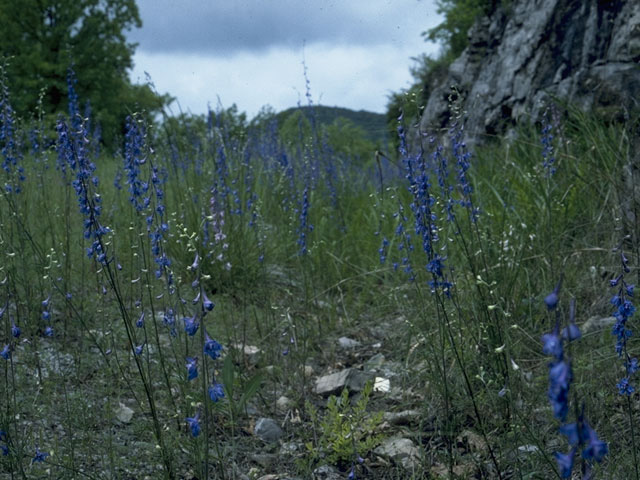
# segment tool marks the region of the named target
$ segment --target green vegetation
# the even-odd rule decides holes
[[[345,108],[318,105],[313,107],[305,106],[285,110],[276,114],[275,117],[279,125],[282,125],[287,118],[299,111],[303,112],[307,118],[313,117],[317,124],[326,126],[334,124],[337,121],[343,122],[347,120],[349,125],[353,125],[361,129],[366,139],[376,144],[384,145],[388,141],[389,136],[385,126],[384,116],[376,113],[364,111],[356,111]]]
[[[328,462],[332,465],[339,465],[344,469],[348,470],[362,459],[361,455],[368,456],[380,442],[382,436],[376,433],[380,427],[383,416],[382,412],[372,413],[368,411],[368,403],[373,390],[373,382],[368,382],[357,400],[351,405],[349,397],[349,391],[345,387],[340,397],[330,396],[327,402],[326,412],[321,420],[318,411],[309,401],[305,406],[308,412],[314,432],[315,441],[309,441],[305,446],[307,450],[308,457],[302,460],[304,469],[311,469],[321,461]]]

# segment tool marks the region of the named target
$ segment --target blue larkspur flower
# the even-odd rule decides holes
[[[197,378],[198,374],[197,367],[197,361],[198,361],[197,357],[186,357],[186,365],[188,376],[188,380],[192,380],[196,378]]]
[[[11,333],[14,338],[19,338],[21,334],[21,330],[16,324],[12,322],[12,324]]]
[[[564,424],[559,428],[559,432],[567,437],[567,440],[570,446],[576,446],[579,442],[579,435],[578,424],[574,422],[575,423]]]
[[[143,343],[135,347],[134,350],[134,354],[138,356],[142,354],[144,347],[145,344]]]
[[[631,385],[629,381],[629,377],[624,377],[615,385],[618,389],[619,394],[624,395],[631,395],[635,390],[635,388]]]
[[[215,306],[214,302],[213,302],[207,297],[206,293],[203,292],[203,305],[204,309],[208,311],[212,311]]]
[[[47,452],[41,452],[37,446],[35,450],[35,455],[32,460],[32,463],[44,462],[49,455],[51,455]]]
[[[209,337],[208,333],[205,331],[204,353],[210,356],[214,360],[219,357],[223,348],[221,344]]]
[[[6,360],[9,360],[10,356],[10,345],[8,344],[6,344],[0,353],[0,357],[1,357]]]
[[[356,478],[355,472],[355,468],[356,467],[352,466],[348,475],[348,479],[351,480],[355,480]]]
[[[144,325],[145,313],[143,312],[136,322],[136,327],[138,328],[142,328]]]
[[[599,462],[608,454],[608,444],[600,440],[595,432],[585,420],[583,423],[583,436],[586,443],[586,447],[582,452],[583,459]]]
[[[562,360],[552,364],[549,373],[549,384],[548,397],[552,406],[554,417],[564,422],[568,412],[568,398],[569,388],[572,378],[571,366],[567,361]]]
[[[194,417],[187,417],[186,420],[191,431],[191,433],[193,437],[197,437],[200,433],[201,429],[200,424],[200,412],[198,411]]]
[[[561,478],[570,478],[573,467],[575,452],[575,448],[573,448],[566,454],[558,452],[554,452],[554,456],[556,460]]]
[[[553,291],[545,297],[544,302],[547,307],[548,311],[554,310],[557,306],[559,299],[559,293],[563,282],[563,278],[561,277]]]
[[[553,332],[542,335],[543,348],[542,350],[544,354],[549,355],[553,355],[556,359],[560,359],[563,354],[563,350],[562,341],[559,335],[557,327]]]
[[[210,398],[214,403],[225,397],[224,388],[222,384],[218,383],[214,383],[213,385],[209,386],[208,391],[209,396]]]
[[[552,310],[556,308],[559,299],[558,294],[554,291],[545,297],[544,301],[548,309],[548,310]]]
[[[574,323],[570,323],[568,327],[564,327],[562,331],[562,337],[568,341],[572,341],[581,338],[581,332],[578,326]]]
[[[626,363],[626,370],[628,374],[632,374],[636,372],[639,369],[638,360],[635,356],[634,358],[632,358],[627,362]]]
[[[196,316],[192,317],[185,317],[183,318],[185,331],[189,336],[193,336],[197,332],[199,325],[199,323]]]
[[[190,267],[188,267],[188,270],[194,271],[198,269],[199,263],[200,258],[198,254],[196,253],[195,259]]]

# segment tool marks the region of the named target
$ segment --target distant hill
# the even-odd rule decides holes
[[[383,147],[389,140],[389,134],[387,127],[385,114],[380,114],[362,110],[358,111],[340,107],[316,106],[311,107],[307,106],[290,108],[276,114],[276,119],[279,126],[293,113],[301,110],[305,115],[309,116],[314,115],[316,120],[319,124],[331,124],[336,118],[341,117],[346,118],[365,131],[368,139]]]

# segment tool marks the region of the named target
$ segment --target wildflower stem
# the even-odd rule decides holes
[[[640,479],[640,475],[638,463],[637,452],[635,437],[635,425],[630,395],[625,395],[627,403],[627,410],[629,417],[630,427],[631,431],[632,453],[633,453],[635,476],[636,480]]]

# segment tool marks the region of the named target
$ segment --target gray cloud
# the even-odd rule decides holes
[[[242,51],[263,51],[273,47],[290,47],[299,48],[303,43],[326,42],[324,43],[374,46],[392,43],[404,43],[409,34],[414,42],[416,33],[431,26],[437,17],[431,2],[420,2],[414,0],[181,0],[137,0],[143,22],[143,28],[129,33],[130,41],[137,42],[140,49],[151,52],[184,52],[223,56],[232,55]],[[414,14],[417,6],[424,16]]]

